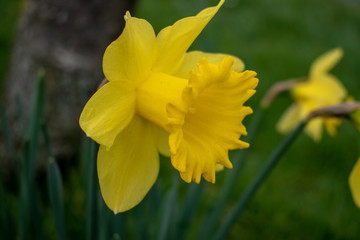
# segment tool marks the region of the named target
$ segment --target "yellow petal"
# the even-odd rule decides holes
[[[355,203],[360,209],[360,157],[353,168],[349,177],[349,183],[351,191]]]
[[[110,44],[106,49],[103,60],[103,70],[106,78],[110,81],[130,81],[136,84],[142,81],[149,72],[152,64],[155,53],[155,34],[153,28],[146,20],[136,18],[130,16],[129,12],[127,12],[125,17],[126,23],[125,28],[119,38]]]
[[[232,57],[227,57],[221,62],[220,66],[208,63],[204,57],[199,64],[199,73],[192,72],[188,85],[184,89],[182,95],[182,102],[168,105],[169,127],[170,134],[169,141],[172,165],[179,171],[181,176],[184,181],[189,182],[194,181],[199,183],[202,175],[208,182],[215,182],[215,175],[216,165],[220,164],[228,168],[233,167],[228,158],[228,150],[248,147],[250,145],[238,139],[239,137],[246,134],[246,130],[242,123],[243,118],[252,112],[251,108],[247,107],[243,105],[255,92],[258,81],[255,77],[256,73],[251,71],[246,71],[241,73],[237,73],[231,70],[233,61]]]
[[[224,166],[220,164],[216,164],[215,169],[216,172],[222,171],[224,168]]]
[[[335,136],[337,132],[337,128],[341,123],[341,119],[337,118],[324,118],[324,121],[326,129],[329,134],[329,135],[334,136]]]
[[[154,69],[166,73],[175,73],[180,66],[183,59],[185,53],[193,42],[215,14],[224,2],[224,0],[221,0],[217,6],[207,8],[202,11],[195,16],[184,18],[178,21],[171,26],[167,27],[160,31],[157,37],[158,51],[158,58],[154,66]]]
[[[178,72],[174,74],[176,75],[176,76],[188,79],[190,76],[190,71],[193,70],[198,71],[198,69],[197,65],[200,60],[205,57],[208,61],[210,64],[214,64],[219,65],[224,58],[231,55],[216,53],[207,53],[199,51],[191,51],[187,53],[186,52],[184,59],[184,60]],[[234,59],[234,63],[232,67],[232,70],[238,72],[242,72],[244,69],[244,64],[239,58],[232,56]]]
[[[292,91],[293,97],[294,95],[295,100],[300,101],[308,100],[315,101],[319,102],[319,106],[322,107],[333,104],[336,104],[340,102],[345,98],[346,94],[346,90],[337,78],[329,74],[325,74],[320,76],[318,81],[310,81],[298,84]]]
[[[301,109],[299,105],[295,103],[291,106],[290,106],[282,116],[277,125],[277,128],[279,132],[283,133],[287,133],[297,126],[297,124],[302,120],[300,115]]]
[[[342,49],[338,47],[325,53],[316,59],[313,63],[310,70],[310,77],[313,78],[314,76],[314,80],[316,80],[316,76],[323,74],[331,70],[343,56],[343,51]]]
[[[359,131],[360,131],[360,108],[357,109],[353,112],[350,114],[350,118],[353,122],[355,126],[356,126]]]
[[[159,167],[159,159],[155,144],[153,133],[152,124],[135,115],[129,126],[122,131],[116,139],[112,147],[108,151],[105,146],[100,146],[97,163],[99,180],[101,192],[105,202],[110,209],[116,213],[125,211],[130,209],[137,205],[145,196],[155,182],[158,175]]]
[[[95,93],[86,104],[81,114],[79,122],[82,129],[87,135],[100,144],[109,147],[112,145],[114,140],[120,131],[122,131],[128,124],[134,115],[135,109],[135,90],[130,86],[118,81],[114,81],[106,84]]]
[[[322,118],[317,118],[310,120],[310,121],[307,125],[305,129],[305,131],[314,141],[318,142],[321,140],[322,134],[322,126],[323,122]]]

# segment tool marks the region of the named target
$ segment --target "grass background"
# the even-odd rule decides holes
[[[360,4],[351,1],[309,0],[228,0],[190,48],[194,49],[215,52],[230,53],[239,57],[246,63],[246,69],[256,70],[260,80],[257,93],[248,103],[256,111],[259,101],[272,84],[280,80],[307,75],[310,65],[315,58],[329,49],[340,46],[344,49],[344,57],[332,72],[337,76],[355,99],[360,99]],[[329,137],[326,133],[320,143],[315,143],[303,133],[284,157],[257,194],[231,232],[228,239],[360,239],[360,210],[353,204],[348,185],[348,176],[359,154],[359,133],[350,123],[344,122],[340,127],[336,137]],[[252,178],[272,151],[283,138],[274,128],[283,111],[292,103],[288,95],[284,95],[277,99],[266,113],[255,141],[251,145],[250,154],[245,164],[238,182],[229,202],[227,211],[234,205],[246,185]],[[168,25],[181,18],[192,15],[209,6],[217,4],[216,0],[139,0],[133,16],[145,18],[153,25],[156,32]],[[4,0],[0,8],[2,19],[0,27],[0,75],[2,84],[5,76],[15,32],[16,21],[22,2],[18,0]],[[70,169],[64,184],[64,195],[66,207],[73,215],[67,216],[71,236],[81,237],[83,230],[81,220],[84,216],[76,204],[81,204],[83,197],[78,189],[82,187],[76,170]],[[206,184],[206,195],[198,212],[205,213],[213,203],[226,171],[217,174],[217,185]],[[172,167],[168,161],[162,161],[159,182],[166,190],[171,184]],[[180,188],[183,193],[189,186],[181,181]],[[196,217],[195,226],[201,222],[201,217]],[[245,122],[249,122],[252,117],[248,117]]]

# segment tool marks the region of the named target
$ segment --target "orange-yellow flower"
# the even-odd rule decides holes
[[[172,164],[180,173],[182,178],[187,182],[194,181],[199,183],[201,176],[211,182],[215,182],[215,167],[221,165],[231,168],[231,163],[228,158],[228,149],[247,148],[248,144],[239,140],[240,136],[246,134],[246,130],[242,123],[243,118],[252,112],[251,108],[243,106],[244,102],[255,93],[255,88],[258,82],[253,71],[243,71],[244,65],[240,59],[223,54],[214,54],[197,51],[186,52],[191,44],[225,1],[221,0],[217,6],[205,9],[195,16],[182,19],[171,26],[164,28],[156,37],[151,25],[147,21],[133,17],[127,12],[125,17],[126,25],[122,34],[105,51],[103,62],[104,73],[109,82],[97,91],[86,105],[80,118],[80,125],[87,135],[100,144],[98,156],[98,173],[101,191],[106,204],[116,213],[128,210],[138,204],[144,197],[156,180],[159,169],[158,151],[165,155],[170,156]]]

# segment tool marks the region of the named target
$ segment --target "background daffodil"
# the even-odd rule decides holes
[[[151,25],[145,20],[132,17],[128,11],[125,16],[126,25],[120,37],[108,46],[104,54],[103,65],[104,74],[109,81],[94,94],[85,106],[80,118],[80,125],[87,135],[100,144],[97,165],[101,192],[106,203],[115,213],[125,211],[137,205],[144,197],[156,180],[159,169],[158,151],[165,155],[170,156],[173,166],[181,173],[181,177],[188,183],[192,180],[199,182],[202,174],[207,181],[215,182],[215,166],[233,167],[228,158],[228,149],[249,147],[238,138],[247,132],[241,121],[246,115],[252,112],[251,108],[242,105],[253,94],[258,81],[255,77],[256,73],[251,71],[240,72],[245,68],[240,59],[222,54],[214,54],[197,51],[186,52],[188,48],[225,1],[221,0],[217,6],[205,9],[195,16],[182,19],[164,29],[156,36]]]
[[[337,104],[343,101],[347,93],[345,89],[339,80],[329,72],[340,59],[343,54],[342,48],[335,48],[317,58],[311,66],[307,82],[299,82],[291,91],[291,94],[295,101],[295,103],[284,113],[277,126],[278,130],[284,133],[288,132],[296,126],[301,120],[305,119],[310,112],[319,108]],[[316,141],[320,140],[322,135],[322,126],[324,124],[329,134],[333,136],[336,132],[336,126],[340,124],[340,120],[336,118],[324,118],[315,118],[308,123],[305,130],[308,135]]]
[[[353,168],[349,177],[349,183],[351,191],[355,203],[359,208],[360,206],[360,157]]]

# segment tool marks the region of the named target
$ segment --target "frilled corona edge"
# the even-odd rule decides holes
[[[232,149],[247,148],[249,144],[239,140],[240,136],[247,134],[246,129],[242,123],[243,118],[252,112],[252,108],[242,105],[256,92],[254,90],[258,83],[255,72],[251,71],[246,71],[239,73],[231,70],[234,60],[232,57],[225,57],[220,65],[209,64],[205,58],[201,59],[198,65],[199,72],[192,71],[188,84],[184,89],[182,93],[182,101],[175,103],[169,103],[167,106],[167,113],[169,121],[168,128],[170,132],[169,141],[172,165],[179,171],[183,180],[190,183],[192,180],[199,183],[202,175],[209,182],[215,182],[215,170],[217,163],[229,168],[233,168],[228,156],[228,151]]]

